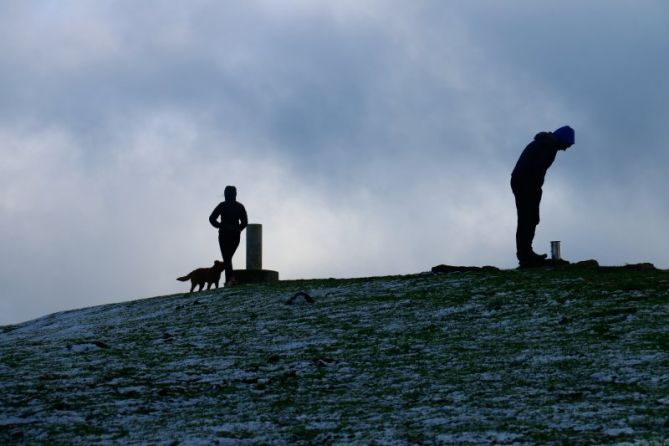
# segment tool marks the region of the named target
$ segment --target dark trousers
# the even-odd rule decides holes
[[[532,244],[535,235],[536,227],[540,221],[540,203],[542,195],[542,188],[534,185],[527,185],[512,179],[511,184],[515,199],[518,220],[516,234],[517,259],[520,261],[531,259],[533,253]]]
[[[232,258],[240,242],[240,231],[232,230],[221,230],[219,233],[219,244],[225,268],[225,279],[227,283],[233,278],[233,269]]]

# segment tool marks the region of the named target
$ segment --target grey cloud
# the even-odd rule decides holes
[[[206,217],[227,184],[236,184],[252,218],[266,225],[267,261],[285,277],[339,276],[414,272],[440,262],[513,265],[514,208],[507,181],[516,158],[535,133],[569,123],[577,129],[577,146],[560,155],[548,176],[537,242],[541,247],[556,236],[574,258],[597,257],[606,263],[642,259],[668,265],[669,258],[656,240],[669,209],[660,191],[665,190],[668,61],[658,56],[667,52],[666,6],[661,2],[616,3],[604,2],[515,2],[296,1],[292,2],[73,2],[55,9],[41,2],[9,2],[0,17],[0,169],[2,236],[1,280],[6,284],[6,323],[58,309],[179,290],[173,276],[218,256]],[[44,272],[44,279],[32,284],[22,264]]]
[[[486,31],[475,33],[474,40],[488,51],[498,69],[518,73],[519,81],[527,79],[552,92],[558,92],[566,108],[583,117],[585,126],[579,132],[586,136],[582,141],[594,143],[589,147],[584,145],[593,155],[583,154],[587,161],[574,177],[583,179],[596,177],[598,181],[634,183],[640,177],[634,167],[627,173],[630,158],[640,163],[647,174],[653,174],[655,164],[660,160],[667,161],[667,152],[662,148],[667,137],[665,104],[669,99],[669,60],[659,55],[666,53],[669,34],[665,18],[669,10],[664,2],[620,3],[596,1],[585,4],[581,2],[550,2],[546,3],[518,2],[522,8],[512,8],[499,4],[483,9],[468,7],[469,18]],[[607,172],[616,172],[615,178],[607,178]],[[605,167],[598,171],[597,165]]]

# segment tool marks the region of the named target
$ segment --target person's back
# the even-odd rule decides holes
[[[210,223],[212,215],[214,218],[212,225],[220,230],[231,229],[242,231],[247,225],[247,215],[244,207],[240,202],[229,200],[227,200],[220,203],[215,209],[210,217]],[[220,222],[216,221],[216,217],[220,217]]]
[[[552,133],[546,132],[540,132],[535,136],[533,141],[527,145],[518,160],[512,173],[512,181],[539,188],[543,185],[545,176],[548,169],[554,161],[559,147],[559,142]]]
[[[225,201],[221,202],[213,211],[209,217],[209,221],[211,225],[219,229],[219,244],[223,260],[225,264],[226,284],[230,284],[233,279],[233,271],[232,258],[239,244],[241,231],[245,229],[248,224],[247,214],[244,206],[240,203],[236,201],[236,188],[233,186],[226,186],[224,193],[225,197]]]

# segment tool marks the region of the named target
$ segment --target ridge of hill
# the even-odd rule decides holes
[[[654,270],[559,268],[553,269],[461,272],[355,279],[288,281],[158,297],[58,313],[17,325],[0,327],[0,443],[135,444],[139,443],[192,444],[349,444],[492,443],[509,444],[658,442],[669,438],[669,272]]]

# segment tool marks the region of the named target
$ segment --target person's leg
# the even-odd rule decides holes
[[[233,277],[233,272],[234,272],[232,260],[234,254],[240,242],[240,234],[236,231],[225,232],[221,231],[219,235],[219,242],[224,263],[225,263],[225,282],[228,283]]]
[[[533,237],[533,226],[529,221],[527,207],[522,198],[517,195],[516,197],[517,219],[516,242],[517,251],[516,254],[519,261],[522,262],[528,259],[532,250],[531,245]]]
[[[537,226],[540,220],[539,215],[539,209],[541,197],[541,190],[522,190],[514,189],[518,220],[516,235],[517,257],[520,263],[523,263],[534,260],[539,256],[533,252],[532,245]]]
[[[529,225],[528,233],[530,253],[535,257],[541,257],[545,258],[545,255],[541,256],[535,253],[532,246],[534,237],[535,237],[536,228],[540,221],[540,203],[542,195],[542,190],[541,189],[537,190],[533,190],[529,197],[528,210],[529,214],[529,218],[528,227]]]
[[[219,231],[219,244],[222,258],[224,263],[225,275],[226,277],[225,282],[227,282],[231,276],[232,272],[232,264],[231,255],[229,255],[229,245],[228,238],[223,231]]]

